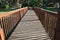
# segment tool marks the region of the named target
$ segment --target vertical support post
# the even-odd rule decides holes
[[[5,40],[5,37],[3,29],[0,29],[0,34],[1,40]]]

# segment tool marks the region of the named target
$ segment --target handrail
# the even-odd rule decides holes
[[[7,38],[9,34],[10,32],[11,34],[11,32],[18,22],[28,10],[28,7],[23,7],[25,8],[21,8],[13,11],[6,12],[2,14],[0,14],[0,25],[1,27],[0,28],[4,30],[5,39],[6,38]],[[23,14],[23,15],[22,16],[22,14]]]

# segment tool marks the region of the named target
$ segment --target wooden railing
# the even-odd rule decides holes
[[[25,8],[21,8],[13,11],[7,12],[3,12],[5,13],[0,14],[0,28],[4,30],[5,39],[6,38],[10,35],[10,34],[14,28],[17,24],[19,20],[22,20],[20,19],[24,16],[22,15],[26,15],[24,14],[28,11],[28,7],[23,7]],[[2,40],[2,39],[1,38],[1,40]]]
[[[55,38],[56,30],[54,29],[56,29],[58,16],[57,12],[54,12],[50,11],[40,8],[36,8],[38,7],[32,9],[36,12],[36,13],[40,20],[46,31],[49,35],[51,39],[51,40],[55,40]]]

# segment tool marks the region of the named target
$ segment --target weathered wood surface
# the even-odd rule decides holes
[[[50,40],[50,39],[44,28],[39,19],[36,15],[34,11],[33,10],[29,10],[23,18],[14,31],[8,40]]]
[[[55,32],[57,21],[57,15],[58,17],[57,12],[53,12],[49,11],[51,12],[44,10],[43,10],[39,8],[34,8],[34,10],[41,21],[46,31],[49,35],[51,39],[52,40],[54,40]]]

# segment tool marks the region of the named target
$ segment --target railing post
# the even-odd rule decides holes
[[[2,29],[0,29],[0,34],[1,40],[5,40],[4,30]]]
[[[53,40],[60,40],[60,11],[59,9],[58,14],[57,19],[58,17],[57,22],[55,32],[55,39]]]

